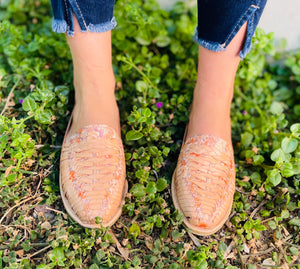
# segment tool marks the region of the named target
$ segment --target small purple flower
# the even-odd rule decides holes
[[[159,102],[156,104],[157,108],[162,108],[163,107],[163,103],[161,102]]]
[[[245,115],[247,114],[247,111],[244,110],[242,113]]]
[[[21,105],[23,103],[23,99],[20,99],[19,102]]]

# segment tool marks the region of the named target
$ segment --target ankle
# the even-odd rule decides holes
[[[233,84],[225,85],[227,84],[221,85],[223,86],[210,85],[206,85],[205,87],[199,83],[197,83],[194,90],[193,96],[193,100],[197,102],[206,103],[217,104],[223,107],[230,107],[233,97]]]
[[[98,124],[104,124],[109,126],[115,129],[120,136],[120,128],[119,111],[117,103],[115,99],[105,100],[91,100],[87,103],[82,101],[75,103],[73,110],[73,121],[72,128],[70,133],[73,134],[82,127],[87,125]]]
[[[75,89],[78,93],[91,94],[103,94],[101,95],[108,93],[112,94],[114,93],[115,85],[115,77],[113,72],[111,71],[101,71],[101,72],[94,74],[93,73],[87,74],[81,73],[83,74],[78,75],[74,72],[74,80],[73,82]]]

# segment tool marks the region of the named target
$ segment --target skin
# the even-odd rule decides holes
[[[112,66],[111,37],[111,31],[101,33],[81,32],[77,19],[73,16],[74,22],[74,28],[75,32],[74,37],[67,36],[67,41],[72,55],[74,71],[75,103],[73,114],[73,121],[68,136],[70,136],[84,126],[92,124],[105,124],[115,129],[120,136],[120,127],[119,112],[114,93],[115,89],[115,79]]]
[[[239,54],[244,42],[247,27],[246,22],[225,50],[227,51],[217,52],[210,51],[200,46],[199,47],[198,72],[196,85],[194,90],[192,107],[190,115],[190,119],[187,137],[188,138],[195,135],[204,134],[210,134],[222,138],[231,144],[231,132],[230,107],[233,96],[234,78],[240,61]]]
[[[112,66],[111,37],[111,31],[103,33],[80,32],[80,28],[77,20],[74,16],[74,27],[75,33],[74,37],[67,36],[67,40],[72,54],[74,70],[75,104],[73,114],[73,122],[70,130],[68,136],[73,134],[85,125],[94,124],[106,124],[112,127],[120,134],[120,127],[119,112],[114,94],[115,82]],[[204,134],[209,134],[217,136],[231,143],[231,133],[230,106],[233,96],[234,79],[240,59],[238,55],[243,45],[247,27],[246,22],[224,52],[213,52],[204,48],[199,45],[198,77],[194,92],[193,102],[191,112],[187,138],[195,135]]]

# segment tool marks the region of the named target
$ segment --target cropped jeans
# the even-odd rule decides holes
[[[195,39],[198,44],[209,50],[218,52],[226,50],[226,48],[242,26],[247,22],[247,30],[245,42],[239,54],[240,58],[244,58],[249,51],[251,46],[251,41],[267,0],[198,0],[198,23],[195,34]],[[114,5],[114,0],[51,0],[54,16],[52,28],[54,32],[65,33],[66,31],[69,36],[74,36],[73,12],[79,23],[82,32],[88,31],[93,32],[105,32],[113,29],[117,25],[116,20],[113,15]]]

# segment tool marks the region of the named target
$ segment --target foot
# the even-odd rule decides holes
[[[76,98],[75,105],[73,111],[73,119],[71,127],[67,137],[69,137],[73,135],[79,130],[85,126],[95,124],[103,124],[113,128],[117,133],[120,137],[120,128],[119,111],[116,100],[114,94],[114,77],[112,76],[111,80],[105,84],[100,81],[90,86],[87,82],[83,87],[80,83],[75,84]]]
[[[76,222],[85,227],[94,228],[101,227],[95,223],[95,217],[101,217],[103,227],[110,226],[115,223],[121,214],[127,188],[124,152],[120,133],[119,112],[113,92],[114,78],[111,81],[105,84],[102,79],[92,84],[86,82],[81,84],[75,82],[76,103],[73,112],[73,118],[71,127],[67,134],[63,144],[60,163],[60,189],[64,205],[67,211]]]
[[[183,146],[182,146],[176,169],[173,176],[172,183],[172,198],[176,209],[180,212],[184,214],[184,223],[193,233],[204,236],[213,234],[221,228],[227,219],[231,210],[234,192],[235,180],[234,161],[231,146],[224,140],[214,136],[208,135],[198,135],[187,140]]]
[[[85,227],[94,228],[98,228],[101,226],[95,223],[95,217],[102,217],[102,225],[105,227],[110,226],[116,222],[122,212],[122,207],[125,201],[125,195],[127,191],[127,183],[125,179],[125,161],[122,141],[113,128],[106,125],[97,125],[92,125],[86,126],[73,136],[68,139],[65,139],[62,148],[60,164],[60,189],[62,198],[65,208],[70,215],[76,222]]]

